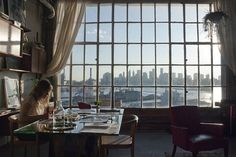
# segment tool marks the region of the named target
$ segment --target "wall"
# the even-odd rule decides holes
[[[41,42],[42,36],[42,29],[43,11],[43,7],[39,1],[33,0],[27,0],[25,4],[26,12],[26,28],[30,29],[31,31],[25,34],[27,35],[29,41],[36,41],[38,37],[38,41]],[[21,80],[22,96],[23,98],[28,95],[31,90],[33,84],[36,77],[38,77],[38,74],[28,73],[24,73],[9,71],[0,71],[0,94],[1,92],[0,96],[0,108],[5,106],[5,101],[4,88],[2,79],[6,76],[10,78],[19,79]],[[5,143],[7,139],[6,137],[1,137],[0,135],[0,145]],[[0,67],[4,67],[1,64],[5,64],[0,62]]]

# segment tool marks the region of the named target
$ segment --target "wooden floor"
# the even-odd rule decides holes
[[[172,148],[171,136],[169,133],[162,131],[138,131],[136,140],[135,151],[135,157],[165,157],[164,153],[167,152],[171,152]],[[110,150],[109,153],[108,157],[128,157],[131,155],[130,154],[129,150]],[[236,157],[236,137],[232,137],[228,139],[230,140],[230,141],[229,156],[230,157]],[[10,157],[9,146],[10,145],[5,145],[1,147],[0,148],[0,157]],[[46,145],[41,146],[41,157],[48,157],[48,144],[44,144]],[[30,146],[28,150],[28,157],[34,157],[36,153],[35,152],[35,148],[34,146]],[[16,150],[16,157],[23,157],[24,155],[23,147],[18,147]],[[179,148],[178,147],[177,152],[182,152],[184,151]],[[223,154],[223,150],[215,150],[218,152]]]

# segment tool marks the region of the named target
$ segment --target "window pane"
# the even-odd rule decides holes
[[[189,42],[196,42],[197,40],[197,25],[195,24],[186,24],[186,34],[185,32],[186,37],[186,41]]]
[[[156,21],[168,21],[168,4],[157,3],[156,6]]]
[[[213,85],[216,86],[221,86],[221,68],[223,67],[219,66],[213,66]]]
[[[89,42],[93,41],[97,41],[97,24],[86,24],[86,41],[88,42],[91,41]]]
[[[183,21],[183,5],[181,4],[171,4],[171,21],[181,21],[179,22]]]
[[[126,44],[114,44],[114,64],[126,64],[127,59],[126,55],[127,57],[126,52]]]
[[[186,101],[187,105],[198,105],[198,88],[193,87],[195,88],[189,87],[185,90],[187,90],[186,97]]]
[[[140,4],[128,4],[128,21],[140,21]]]
[[[59,95],[58,96],[61,101],[62,101],[62,104],[65,108],[67,106],[68,107],[70,103],[69,95],[70,91],[69,87],[65,86],[64,87],[62,86],[63,87],[58,87],[58,93]]]
[[[172,84],[178,86],[183,86],[184,84],[184,67],[182,66],[172,66],[172,79],[171,77],[172,81]]]
[[[196,45],[186,45],[186,64],[198,64],[198,46]]]
[[[102,42],[111,42],[111,33],[112,35],[111,28],[111,23],[107,24],[100,24],[99,29],[99,41]]]
[[[73,87],[72,90],[72,106],[78,106],[78,102],[84,101],[83,100],[83,87]]]
[[[169,64],[169,45],[167,44],[157,44],[156,47],[156,52],[157,50],[156,56],[156,60],[157,64]]]
[[[65,67],[60,73],[59,76],[60,77],[59,82],[58,80],[59,85],[69,85],[70,79],[70,68],[68,65],[66,66]]]
[[[155,34],[154,27],[154,23],[143,23],[142,32],[142,38],[143,42],[154,42],[155,40]]]
[[[127,84],[126,79],[127,74],[126,73],[127,69],[126,71],[126,66],[114,66],[114,85],[121,86],[125,86]]]
[[[113,92],[110,90],[113,90],[109,87],[100,87],[99,90],[99,99],[102,103],[102,107],[108,108],[111,107],[112,101],[111,103],[112,98],[111,100],[111,94],[109,93]]]
[[[72,64],[81,64],[85,63],[83,61],[84,57],[83,53],[84,55],[84,45],[74,45],[72,51]]]
[[[87,5],[86,6],[86,22],[97,22],[98,17],[97,14],[97,4],[89,4]]]
[[[140,42],[141,36],[141,28],[140,23],[129,23],[128,26],[128,42]]]
[[[143,97],[142,98],[143,102],[142,107],[145,108],[155,108],[155,88],[143,88],[142,95]]]
[[[183,24],[173,23],[171,25],[171,41],[174,42],[183,42]]]
[[[221,102],[222,98],[222,87],[214,87],[213,90],[213,107],[215,107],[215,103],[217,102]]]
[[[185,91],[184,93],[184,88],[179,87],[176,87],[172,88],[171,94],[172,106],[177,106],[184,105],[184,98],[185,100],[184,95]]]
[[[114,26],[114,41],[117,42],[123,42],[123,43],[127,41],[127,37],[126,39],[127,33],[127,29],[125,28],[127,28],[125,23],[115,23]]]
[[[199,22],[203,22],[203,19],[206,14],[210,12],[209,8],[209,4],[198,4],[198,20]]]
[[[83,66],[72,66],[72,85],[77,85],[78,87],[78,85],[82,86],[83,84]]]
[[[155,67],[153,66],[143,66],[142,69],[143,67],[142,72],[142,80],[143,86],[154,86],[155,84]]]
[[[139,85],[140,87],[141,83],[141,70],[140,66],[129,66],[128,69],[128,85],[130,86],[135,85],[135,86]]]
[[[221,46],[217,45],[213,45],[213,64],[221,64],[221,56],[219,48]]]
[[[99,45],[99,64],[111,64],[111,45]]]
[[[196,22],[197,20],[197,13],[196,4],[185,4],[185,13],[186,17],[185,18],[186,22]]]
[[[147,4],[149,3],[145,4],[145,2],[142,6],[142,21],[145,22],[150,22],[154,21],[154,4],[153,3]]]
[[[212,100],[211,88],[207,87],[201,87],[200,90],[200,94],[199,92],[200,96],[200,101],[199,104],[200,102],[199,106],[202,107],[211,107],[211,98]]]
[[[200,64],[211,64],[211,49],[210,45],[199,45],[199,56],[200,56],[199,60]]]
[[[84,41],[84,24],[81,24],[80,29],[79,27],[78,33],[76,37],[75,41],[80,42]]]
[[[85,87],[84,90],[84,102],[86,102],[92,104],[93,104],[94,100],[95,102],[96,97],[96,93],[95,90],[96,92],[96,87],[91,87],[93,86],[89,87],[91,86],[87,87]]]
[[[95,86],[96,84],[96,78],[97,72],[96,74],[97,69],[96,66],[85,66],[85,86]]]
[[[156,23],[156,42],[169,42],[169,24],[165,23]]]
[[[127,9],[126,4],[115,4],[114,7],[114,21],[126,21],[127,17],[126,19],[127,15],[126,11]]]
[[[100,22],[107,22],[111,21],[112,17],[111,19],[112,12],[112,8],[111,4],[100,4],[100,20],[99,18]]]
[[[205,86],[210,86],[211,84],[211,67],[209,66],[200,66],[200,85]]]
[[[198,84],[198,66],[187,66],[186,69],[186,85],[189,86],[197,86]]]
[[[155,49],[154,44],[143,44],[142,49],[142,60],[143,64],[155,64]]]
[[[141,58],[140,45],[138,44],[129,44],[128,47],[128,64],[141,64]]]
[[[99,84],[102,86],[111,86],[111,66],[99,66],[99,80],[100,78]]]
[[[141,92],[140,88],[115,88],[115,92],[114,93],[116,102],[117,101],[122,100],[122,106],[125,108],[140,108],[141,106]]]
[[[172,64],[184,64],[184,46],[182,45],[172,45]]]
[[[96,46],[97,45],[86,45],[85,50],[85,64],[96,64],[97,53]]]
[[[157,82],[156,82],[158,86],[168,86],[169,84],[169,66],[157,66]]]
[[[210,38],[208,32],[204,30],[203,24],[199,24],[199,41],[202,42],[210,42]]]
[[[156,104],[158,108],[167,108],[169,105],[169,88],[163,87],[158,87],[157,89],[156,87],[156,91],[157,97],[156,95],[157,101],[156,99],[157,103],[158,104]]]

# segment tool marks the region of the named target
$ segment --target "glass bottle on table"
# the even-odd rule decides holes
[[[65,122],[65,118],[64,120],[65,115],[65,111],[62,105],[62,102],[60,101],[56,101],[56,105],[55,109],[53,113],[53,125],[56,126],[64,126]]]

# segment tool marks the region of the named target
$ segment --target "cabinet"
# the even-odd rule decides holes
[[[43,46],[41,44],[37,43],[33,43],[30,52],[22,53],[23,48],[22,38],[22,34],[25,32],[31,31],[25,27],[21,27],[19,23],[16,23],[0,16],[0,66],[1,70],[7,70],[21,72],[44,73],[46,70],[46,63],[47,65],[46,58],[46,53]]]

